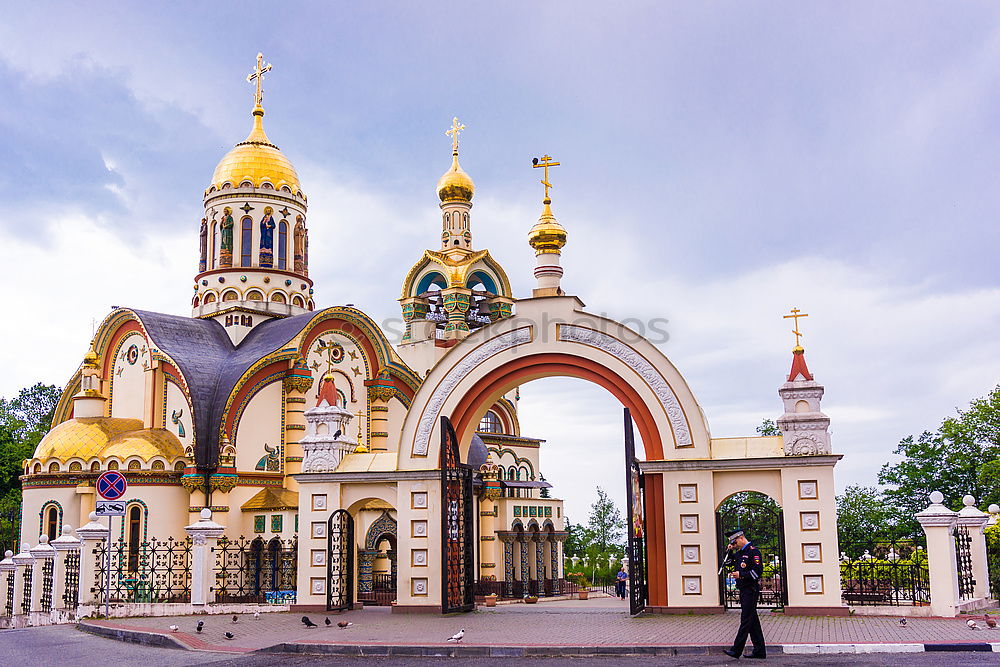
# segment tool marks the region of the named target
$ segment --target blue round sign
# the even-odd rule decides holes
[[[123,474],[117,471],[106,471],[97,478],[96,485],[96,489],[101,498],[108,500],[116,500],[120,498],[125,494],[127,487],[127,482]]]

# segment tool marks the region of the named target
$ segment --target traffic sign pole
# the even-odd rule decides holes
[[[109,607],[111,580],[111,556],[112,534],[112,528],[113,516],[108,516],[108,539],[106,545],[106,579],[105,602],[105,618],[109,620]]]
[[[121,472],[108,470],[102,473],[98,477],[95,484],[98,495],[105,500],[115,501],[123,497],[127,489],[127,480]],[[113,515],[108,515],[108,536],[106,544],[106,566],[105,619],[109,618],[112,557],[111,559]],[[124,528],[124,516],[122,520]]]

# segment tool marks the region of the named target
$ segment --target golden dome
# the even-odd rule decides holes
[[[566,243],[568,238],[567,230],[555,219],[550,207],[551,199],[543,200],[544,208],[539,220],[529,231],[528,241],[537,254],[559,252]]]
[[[83,366],[86,368],[97,368],[98,366],[99,358],[93,346],[92,342],[88,351],[85,355],[83,361]]]
[[[442,202],[451,201],[471,201],[474,195],[475,187],[471,178],[461,167],[458,160],[458,154],[456,150],[453,154],[453,162],[451,168],[442,175],[438,182],[437,187],[438,196]]]
[[[54,459],[64,462],[71,458],[78,457],[86,460],[99,455],[112,440],[121,434],[142,429],[142,420],[104,417],[70,419],[61,423],[51,430],[36,447],[33,457],[40,460]]]
[[[249,181],[256,187],[260,187],[265,182],[269,182],[277,191],[286,185],[293,193],[299,192],[300,186],[298,176],[292,164],[275,145],[270,142],[263,129],[262,120],[265,111],[259,106],[253,110],[253,127],[248,137],[227,153],[218,164],[212,178],[212,185],[219,190],[226,181],[233,187],[239,187],[242,182]]]
[[[180,442],[174,434],[163,428],[137,430],[120,434],[111,441],[99,455],[103,458],[109,458],[113,456],[123,460],[129,457],[138,456],[147,462],[157,455],[170,460],[184,456],[184,451]]]

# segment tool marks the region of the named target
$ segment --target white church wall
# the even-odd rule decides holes
[[[237,470],[244,471],[253,471],[260,459],[266,455],[264,447],[265,443],[272,447],[280,446],[282,433],[282,388],[280,382],[274,382],[260,390],[249,402],[242,415],[236,432]]]
[[[146,397],[146,369],[150,368],[150,359],[148,347],[145,337],[138,333],[130,333],[123,338],[118,348],[111,370],[111,417],[143,419],[145,415]]]

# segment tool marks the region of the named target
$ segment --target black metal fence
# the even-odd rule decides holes
[[[21,613],[25,614],[29,613],[31,606],[32,578],[33,578],[33,568],[28,567],[24,569],[23,576],[23,595],[21,603]]]
[[[390,573],[378,573],[372,575],[372,583],[371,590],[367,591],[359,591],[358,598],[366,606],[389,606],[392,602],[396,600],[396,578]]]
[[[7,593],[5,610],[5,614],[8,618],[13,615],[14,609],[15,581],[15,572],[12,570],[7,573]]]
[[[841,570],[842,600],[848,605],[861,606],[927,606],[930,602],[930,587],[926,552],[921,545],[909,540],[901,540],[842,545]]]
[[[957,526],[954,530],[953,534],[955,541],[957,571],[960,597],[964,599],[973,599],[976,582],[973,575],[971,549],[972,539],[967,526]]]
[[[62,598],[63,606],[68,609],[77,609],[79,598],[80,551],[76,549],[67,552],[65,559],[65,584]]]
[[[582,588],[575,583],[562,579],[551,579],[518,581],[502,581],[481,579],[475,582],[475,595],[477,599],[481,599],[488,595],[496,595],[498,599],[506,600],[515,599],[522,599],[526,596],[550,597],[577,593]],[[605,586],[604,582],[599,582],[589,590],[604,590]],[[613,595],[613,582],[610,587]]]
[[[276,537],[266,542],[261,538],[249,539],[242,536],[232,539],[221,537],[215,547],[214,588],[216,601],[231,603],[286,603],[296,601],[297,537],[287,542]]]
[[[191,566],[191,538],[176,540],[171,537],[164,540],[150,538],[139,543],[132,543],[122,539],[111,542],[110,566],[111,572],[109,588],[107,569],[107,553],[106,542],[100,541],[94,549],[95,561],[94,565],[96,586],[99,592],[99,599],[103,600],[107,590],[111,590],[109,600],[113,602],[144,603],[177,603],[190,602]]]
[[[42,565],[42,588],[40,600],[40,609],[43,613],[52,611],[53,591],[54,558],[46,558]]]

